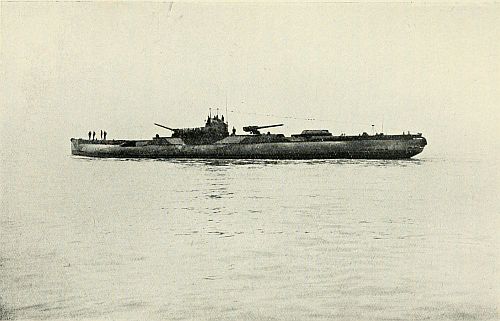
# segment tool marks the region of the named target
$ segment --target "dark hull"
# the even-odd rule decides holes
[[[223,159],[401,159],[410,158],[422,152],[426,143],[425,138],[417,136],[412,137],[401,135],[401,138],[395,137],[385,139],[377,138],[360,139],[356,136],[351,139],[342,138],[338,140],[324,141],[295,141],[245,144],[239,143],[226,144],[222,143],[203,145],[172,144],[166,145],[157,145],[148,141],[119,141],[95,142],[79,139],[71,139],[71,149],[73,155],[93,157],[118,158],[192,158]]]

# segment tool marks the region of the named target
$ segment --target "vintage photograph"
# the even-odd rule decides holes
[[[500,129],[500,4],[493,2],[225,2],[95,1],[0,1],[1,72],[0,77],[0,320],[196,320],[473,321],[500,320],[499,189]]]

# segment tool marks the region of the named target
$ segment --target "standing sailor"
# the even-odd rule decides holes
[[[100,135],[101,141],[103,138],[103,131],[101,128]]]
[[[107,132],[105,131],[103,132],[104,138],[104,140],[106,140]]]
[[[95,131],[93,131],[92,136],[92,140],[95,140],[95,135],[96,135]]]
[[[88,132],[89,140],[90,142],[91,139],[91,131]]]

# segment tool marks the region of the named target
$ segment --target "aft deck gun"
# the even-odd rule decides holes
[[[274,124],[276,125],[258,126],[249,126],[243,127],[243,131],[250,133],[254,135],[259,135],[261,134],[259,130],[262,129],[268,128],[277,127],[283,126],[283,124]]]
[[[161,127],[165,129],[167,129],[171,131],[175,131],[174,132],[178,129],[174,129],[157,123],[154,123],[154,125]]]

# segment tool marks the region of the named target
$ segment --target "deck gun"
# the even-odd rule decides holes
[[[154,125],[170,130],[175,132],[176,131],[178,130],[176,129],[174,129],[157,123],[154,123]]]
[[[249,126],[243,127],[243,131],[256,135],[260,135],[261,134],[259,130],[260,129],[268,128],[277,127],[283,126],[283,124],[274,124],[276,125],[258,126]]]

